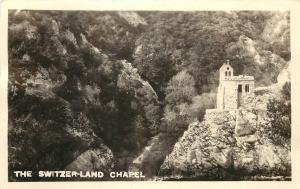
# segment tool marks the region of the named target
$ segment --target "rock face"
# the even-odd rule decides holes
[[[95,27],[83,27],[82,29],[66,26],[70,21],[67,15],[77,17],[78,13],[61,13],[55,19],[50,12],[22,11],[17,14],[18,20],[10,16],[9,32],[9,72],[8,91],[9,123],[8,128],[9,150],[9,180],[15,180],[13,170],[95,170],[109,172],[112,168],[126,170],[128,164],[134,157],[147,143],[151,135],[149,132],[155,133],[159,125],[160,117],[158,113],[160,109],[157,95],[149,83],[141,78],[134,67],[128,62],[122,59],[127,55],[119,57],[109,51],[106,45],[102,46],[93,39],[99,39],[101,27],[94,31]],[[107,26],[115,32],[117,23],[124,24],[130,28],[124,19],[131,23],[143,24],[136,13],[128,13],[122,17],[117,15],[112,18],[105,17],[101,14],[97,17],[103,21],[107,20]],[[113,40],[117,41],[120,49],[112,48],[114,52],[118,51],[125,52],[114,34],[110,34]],[[129,37],[126,33],[126,40],[131,41]],[[128,45],[124,45],[127,50]],[[41,178],[32,178],[38,180]]]
[[[283,147],[274,145],[263,135],[265,128],[269,126],[268,118],[265,111],[253,109],[240,109],[228,111],[215,110],[207,111],[203,122],[195,122],[189,125],[189,129],[185,132],[183,136],[174,147],[173,152],[167,156],[160,169],[160,175],[169,178],[197,178],[200,180],[242,180],[247,176],[290,176],[290,169],[291,163],[289,150]]]
[[[283,86],[286,82],[291,80],[291,75],[290,71],[291,73],[290,69],[291,70],[290,66],[290,62],[288,62],[283,69],[282,69],[277,78],[277,84],[281,86]]]
[[[65,170],[84,171],[96,170],[101,171],[110,171],[113,167],[113,155],[111,151],[107,146],[103,145],[102,145],[96,149],[92,149],[88,150],[81,154],[71,163],[67,166],[66,166]]]
[[[118,14],[119,16],[124,18],[128,23],[136,27],[136,26],[141,25],[147,25],[147,24],[144,18],[138,15],[137,13],[133,12],[126,12],[120,11],[122,12],[118,12]]]

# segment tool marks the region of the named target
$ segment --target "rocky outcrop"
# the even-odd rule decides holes
[[[277,85],[282,86],[287,82],[291,80],[291,73],[290,62],[287,62],[287,64],[285,66],[278,75],[277,80]]]
[[[226,174],[235,168],[236,162],[243,159],[247,162],[252,157],[264,156],[258,159],[261,166],[275,167],[280,159],[275,157],[281,148],[275,150],[265,137],[260,137],[263,132],[254,120],[266,109],[265,102],[272,94],[269,89],[256,90],[258,96],[252,103],[256,110],[247,110],[237,117],[235,112],[212,112],[206,116],[206,121],[202,123],[195,122],[174,148],[174,153],[169,153],[192,118],[186,116],[190,110],[188,102],[178,105],[178,110],[168,112],[168,126],[174,126],[175,132],[162,128],[163,106],[167,105],[165,97],[165,88],[170,77],[182,70],[190,70],[202,95],[193,98],[191,108],[194,115],[201,111],[201,119],[203,110],[211,106],[214,98],[201,92],[212,90],[215,80],[213,74],[220,61],[209,61],[225,57],[252,57],[262,67],[270,68],[264,64],[270,62],[275,65],[283,65],[288,59],[289,52],[284,44],[289,44],[289,32],[279,32],[269,40],[269,45],[259,43],[260,35],[248,35],[247,29],[253,33],[262,33],[254,31],[262,24],[251,24],[243,29],[235,27],[249,19],[239,19],[239,12],[231,12],[234,16],[228,18],[221,12],[211,18],[211,13],[201,13],[123,12],[48,11],[10,10],[8,32],[9,81],[8,89],[9,119],[8,136],[9,170],[58,170],[73,169],[110,171],[114,164],[114,170],[127,170],[131,163],[138,166],[148,177],[170,170],[171,176],[181,172],[184,166],[197,166],[184,170],[184,175],[191,170],[198,174],[197,168],[202,170],[200,175],[213,174]],[[277,77],[278,68],[256,73],[267,78],[271,72]],[[199,64],[199,60],[211,62],[207,67]],[[171,168],[159,168],[165,158],[169,154],[163,166],[171,165]],[[227,56],[224,52],[227,47],[234,53]],[[272,42],[275,38],[282,39],[278,44]],[[267,125],[269,120],[265,119],[259,124]],[[268,151],[270,156],[256,155]],[[225,26],[227,31],[216,32]],[[279,47],[276,53],[270,46]],[[273,30],[263,32],[268,36]],[[152,86],[159,92],[158,98]],[[286,27],[290,24],[286,22],[282,26]],[[242,33],[246,35],[237,40]],[[280,54],[286,55],[284,61]],[[262,144],[264,148],[256,149]],[[177,125],[185,125],[178,129]],[[237,48],[230,48],[231,44]],[[276,163],[269,163],[273,159]],[[176,173],[172,173],[175,166]]]
[[[110,149],[106,146],[102,144],[102,145],[95,149],[90,149],[84,152],[78,156],[75,160],[65,167],[65,170],[84,171],[88,171],[95,170],[99,171],[108,172],[112,170],[114,164],[113,163],[113,155]]]
[[[150,132],[156,133],[160,119],[159,114],[160,108],[157,96],[151,85],[140,77],[136,69],[132,67],[130,63],[108,52],[109,47],[102,49],[100,43],[96,43],[97,36],[91,34],[91,28],[81,29],[67,25],[70,20],[63,16],[72,15],[76,17],[79,14],[66,13],[56,17],[49,12],[29,11],[22,11],[17,13],[17,19],[11,21],[9,25],[9,104],[9,162],[10,179],[14,179],[12,170],[84,170],[89,171],[98,170],[109,172],[112,168],[126,170],[128,164],[138,152],[142,150],[151,136]],[[107,22],[114,21],[128,25],[121,17],[115,15],[113,20],[108,18]],[[115,40],[119,43],[120,39],[116,40],[115,34],[108,34]],[[105,26],[117,29],[115,24]],[[115,162],[125,161],[121,166]],[[100,15],[99,19],[107,19]]]
[[[285,12],[278,12],[280,13],[273,14],[271,18],[267,20],[266,24],[262,33],[262,39],[270,44],[274,50],[274,53],[286,59],[290,59],[290,52],[289,54],[290,48],[290,17],[289,13]]]
[[[130,24],[136,27],[139,25],[147,25],[147,23],[144,18],[140,16],[135,12],[128,12],[120,11],[119,13],[118,11],[118,15],[123,18]]]
[[[207,111],[203,122],[195,122],[189,125],[189,129],[185,132],[183,136],[175,145],[172,153],[167,156],[160,169],[160,175],[165,177],[165,179],[175,178],[179,178],[183,179],[190,178],[202,180],[242,180],[247,176],[290,176],[290,169],[291,163],[289,150],[283,147],[272,144],[269,139],[265,134],[265,129],[270,125],[266,111],[251,109],[241,109],[229,111],[213,110]]]

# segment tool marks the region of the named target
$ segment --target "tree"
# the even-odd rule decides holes
[[[203,93],[203,94],[195,96],[192,101],[193,101],[190,107],[190,114],[194,117],[195,117],[200,121],[202,121],[203,117],[205,114],[205,110],[208,109],[215,108],[216,100],[216,94],[214,93]]]
[[[282,96],[282,98],[278,100],[276,99],[269,100],[269,102],[267,105],[268,115],[271,119],[271,124],[267,131],[269,133],[269,137],[270,137],[274,144],[279,145],[286,146],[290,146],[291,134],[291,98],[290,94],[291,90],[291,83],[287,82],[283,87],[281,92]]]
[[[147,32],[149,33],[142,34],[140,38],[137,40],[136,45],[137,47],[134,56],[134,66],[137,68],[140,75],[149,82],[157,93],[159,98],[163,100],[163,89],[165,88],[168,81],[173,76],[175,72],[174,67],[174,63],[171,58],[172,52],[174,45],[173,43],[174,41],[171,36],[164,32]]]
[[[170,80],[166,89],[166,95],[165,99],[167,104],[171,106],[178,105],[182,103],[189,103],[193,100],[192,99],[196,94],[195,86],[195,82],[193,77],[185,71],[181,71]]]

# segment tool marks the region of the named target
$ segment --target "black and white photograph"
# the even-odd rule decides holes
[[[291,64],[290,10],[201,10],[197,11],[163,10],[48,10],[11,9],[8,12],[8,52],[8,79],[7,90],[8,108],[7,145],[8,155],[8,182],[30,182],[81,181],[90,182],[115,181],[292,181],[291,140],[291,84]]]

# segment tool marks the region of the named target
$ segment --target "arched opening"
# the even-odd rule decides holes
[[[230,70],[228,74],[229,74],[230,77],[231,75],[231,71]]]
[[[227,76],[227,71],[225,71],[225,76]]]

